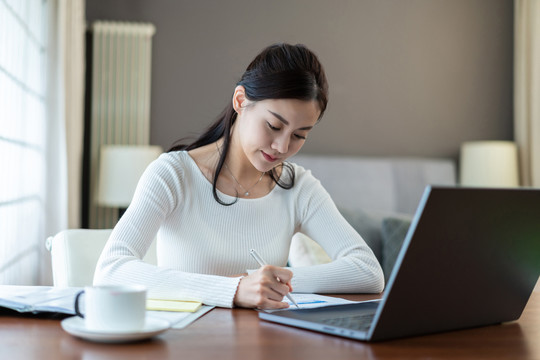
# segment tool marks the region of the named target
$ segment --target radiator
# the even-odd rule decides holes
[[[100,149],[102,145],[148,145],[150,140],[150,112],[151,54],[152,37],[156,30],[152,24],[144,23],[95,21],[92,25],[92,61],[91,68],[90,125],[89,168],[89,182],[88,223],[90,228],[112,228],[118,220],[118,209],[101,207],[96,204],[100,159]]]

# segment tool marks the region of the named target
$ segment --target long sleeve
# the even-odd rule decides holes
[[[227,307],[233,307],[233,300],[240,278],[181,271],[170,267],[149,265],[141,260],[161,227],[182,202],[184,194],[182,177],[185,169],[169,157],[163,156],[146,170],[138,184],[132,203],[114,229],[98,262],[94,279],[94,284],[129,283],[145,285],[149,291],[148,297],[155,298],[191,300],[201,301],[206,304]],[[177,261],[182,261],[182,257],[170,252],[169,255]],[[159,258],[159,242],[158,244],[158,260]]]
[[[380,293],[384,287],[384,277],[381,266],[370,248],[352,226],[347,223],[320,182],[311,176],[307,175],[300,177],[297,186],[302,190],[297,194],[298,230],[319,243],[332,259],[331,263],[311,266],[292,268],[294,275],[292,283],[294,291],[300,292],[327,293]],[[301,169],[297,171],[301,173]]]

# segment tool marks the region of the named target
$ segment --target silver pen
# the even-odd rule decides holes
[[[267,265],[265,261],[262,258],[257,252],[255,249],[251,249],[250,252],[250,253],[260,266],[264,266]],[[298,304],[296,302],[288,292],[285,296],[298,308],[299,308]],[[278,281],[280,281],[279,279],[278,277]]]

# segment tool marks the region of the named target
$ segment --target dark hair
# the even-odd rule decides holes
[[[245,95],[248,100],[255,101],[270,99],[294,99],[310,101],[316,100],[320,109],[319,121],[326,109],[328,98],[328,86],[324,70],[316,55],[303,45],[275,44],[264,49],[249,65],[237,85],[245,87]],[[230,132],[237,115],[230,100],[229,103],[213,124],[208,127],[206,131],[190,144],[176,144],[168,151],[191,150],[212,143],[223,137],[224,142],[221,154],[213,178],[213,196],[221,205],[231,205],[235,203],[225,203],[218,196],[216,186],[217,180],[225,161],[230,146]],[[273,168],[268,174],[277,185],[285,189],[293,188],[295,175],[293,167],[287,163],[282,163],[282,173],[287,170],[290,176],[279,176]]]

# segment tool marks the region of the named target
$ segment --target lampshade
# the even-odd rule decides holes
[[[131,201],[137,184],[142,174],[148,165],[159,156],[162,151],[161,147],[157,146],[137,146],[115,145],[106,145],[101,147],[101,155],[99,177],[97,203],[102,206],[123,208],[127,208]]]
[[[462,143],[460,157],[460,181],[461,185],[470,186],[497,187],[515,187],[519,186],[518,166],[518,156],[516,144],[510,141],[475,141]]]

